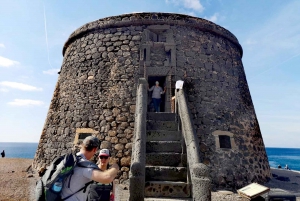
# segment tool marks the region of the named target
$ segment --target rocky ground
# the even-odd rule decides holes
[[[0,201],[34,201],[34,191],[36,182],[39,178],[37,172],[31,169],[32,159],[0,158]],[[276,169],[272,169],[273,178],[269,182],[263,185],[269,187],[273,191],[288,192],[293,194],[297,196],[297,201],[300,201],[300,173],[295,171]],[[212,192],[212,201],[228,200],[229,201],[248,201],[247,199],[240,196],[236,193],[224,190],[222,191]],[[128,197],[128,185],[125,184],[117,186],[117,192],[121,195],[115,197],[121,197],[118,201],[129,200],[125,197]],[[264,196],[256,198],[255,200],[265,200]]]
[[[4,158],[0,158],[0,201],[23,201],[34,200],[34,189],[37,178],[38,180],[38,175],[31,170],[31,165],[33,161],[32,159],[26,159]]]

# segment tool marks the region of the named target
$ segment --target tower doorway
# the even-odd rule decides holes
[[[149,88],[152,88],[150,87],[155,86],[155,82],[157,81],[159,82],[159,86],[164,90],[166,86],[166,76],[149,76],[148,79]],[[152,91],[148,91],[148,107],[147,111],[150,112],[155,112],[154,105],[154,103],[152,101]],[[165,112],[165,111],[166,93],[161,95],[160,112]]]

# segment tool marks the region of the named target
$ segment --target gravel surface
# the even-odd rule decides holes
[[[31,169],[31,165],[34,159],[27,159],[5,158],[0,158],[0,200],[11,201],[29,201],[34,200],[34,189],[36,181],[38,177]]]

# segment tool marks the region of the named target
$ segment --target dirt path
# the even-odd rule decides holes
[[[35,201],[34,193],[36,181],[39,179],[38,174],[30,168],[33,161],[33,159],[0,158],[0,201]],[[300,201],[300,172],[289,171],[285,170],[271,169],[273,176],[276,176],[278,178],[273,177],[268,183],[263,185],[270,187],[272,189],[282,189],[289,192],[294,193],[297,197],[297,201]],[[212,201],[218,201],[222,200],[233,201],[243,201],[248,199],[243,198],[237,194],[229,191],[221,191],[219,192],[212,192]],[[119,198],[120,197],[119,201],[127,201],[129,194],[128,187],[120,185],[119,194],[120,192]],[[282,181],[278,180],[279,177],[285,178],[288,177],[289,181]]]
[[[7,201],[29,201],[34,200],[34,191],[35,183],[38,178],[38,176],[31,171],[31,168],[29,168],[33,161],[33,159],[26,159],[4,158],[0,158],[0,200]]]

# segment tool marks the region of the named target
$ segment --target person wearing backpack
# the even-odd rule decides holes
[[[88,198],[87,201],[114,201],[113,186],[113,182],[112,182],[108,184],[103,184],[99,182],[95,182],[90,185],[90,190],[88,194]],[[110,168],[109,162],[110,160],[110,153],[108,149],[101,149],[98,157],[99,159],[98,164],[98,168],[99,166],[100,170],[105,171]]]
[[[100,182],[106,184],[111,183],[114,179],[119,171],[119,167],[117,164],[113,164],[109,170],[103,171],[93,168],[76,166],[74,169],[73,175],[67,178],[64,183],[70,184],[68,185],[63,185],[61,193],[61,199],[67,198],[66,201],[86,201],[89,190],[89,185],[83,190],[77,191],[84,186],[92,181]],[[91,160],[90,159],[94,156],[98,149],[100,143],[98,138],[91,136],[89,136],[84,139],[80,151],[76,155],[80,158],[79,162]]]

